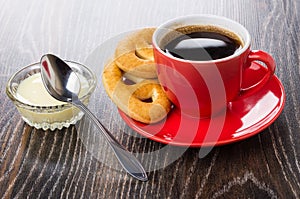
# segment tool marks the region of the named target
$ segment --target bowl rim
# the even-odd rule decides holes
[[[12,82],[15,77],[25,70],[28,69],[32,68],[29,72],[33,72],[32,75],[37,73],[40,72],[40,65],[39,67],[40,62],[36,62],[28,65],[20,69],[14,73],[13,74],[8,80],[6,86],[6,93],[9,98],[13,101],[13,103],[20,107],[25,108],[29,110],[37,110],[41,111],[46,109],[47,113],[56,112],[58,108],[59,109],[62,110],[73,107],[74,106],[69,103],[67,103],[59,105],[54,105],[48,106],[50,105],[40,106],[32,105],[20,100],[20,99],[16,97],[15,92],[12,91]],[[77,69],[81,69],[83,68],[85,72],[87,72],[92,78],[87,79],[87,80],[90,84],[89,88],[87,93],[79,98],[82,101],[84,101],[91,96],[95,89],[97,84],[97,79],[93,71],[86,66],[80,63],[74,61],[64,60],[65,62],[70,63],[71,63],[70,67],[73,68]],[[79,67],[73,67],[75,66],[73,65],[77,66]],[[28,73],[25,75],[29,74],[31,73]]]

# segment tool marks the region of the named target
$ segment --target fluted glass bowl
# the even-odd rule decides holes
[[[65,103],[53,106],[54,105],[36,105],[28,103],[27,101],[18,95],[17,91],[20,83],[30,76],[40,72],[40,63],[37,63],[30,65],[23,68],[17,72],[8,80],[6,88],[6,92],[8,96],[12,101],[18,110],[24,121],[29,125],[34,127],[38,129],[49,130],[61,129],[64,127],[68,127],[81,119],[84,113],[77,108],[69,104]],[[76,62],[66,61],[69,65],[80,77],[82,84],[84,79],[85,88],[79,95],[80,100],[86,105],[88,104],[91,95],[95,89],[96,85],[96,78],[92,71],[86,67]]]

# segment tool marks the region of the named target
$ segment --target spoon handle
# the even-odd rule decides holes
[[[143,167],[139,161],[137,160],[135,156],[134,156],[121,145],[115,138],[102,124],[95,116],[79,99],[75,99],[73,98],[72,104],[82,110],[96,125],[100,131],[101,132],[102,132],[104,136],[107,140],[112,148],[118,160],[125,170],[131,175],[137,179],[143,181],[147,181],[148,179],[147,175]]]

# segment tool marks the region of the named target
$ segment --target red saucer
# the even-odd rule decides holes
[[[285,96],[284,89],[279,79],[274,75],[270,81],[258,92],[251,96],[238,99],[228,105],[226,113],[206,119],[197,119],[182,115],[180,110],[174,107],[165,120],[154,124],[149,125],[138,122],[130,118],[125,114],[119,110],[120,115],[131,128],[142,135],[150,139],[166,144],[181,146],[197,147],[206,146],[214,146],[227,144],[248,138],[262,131],[277,119],[283,109],[285,101]],[[251,85],[259,80],[265,73],[264,67],[257,63],[253,63],[249,69],[245,73],[245,77],[246,81],[243,86]]]

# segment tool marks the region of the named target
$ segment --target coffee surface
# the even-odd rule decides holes
[[[216,27],[211,28],[199,26],[200,27],[191,27],[179,30],[177,30],[180,34],[173,39],[166,43],[163,50],[167,53],[175,57],[187,60],[202,61],[215,60],[227,57],[233,54],[242,47],[242,42],[232,33]]]

